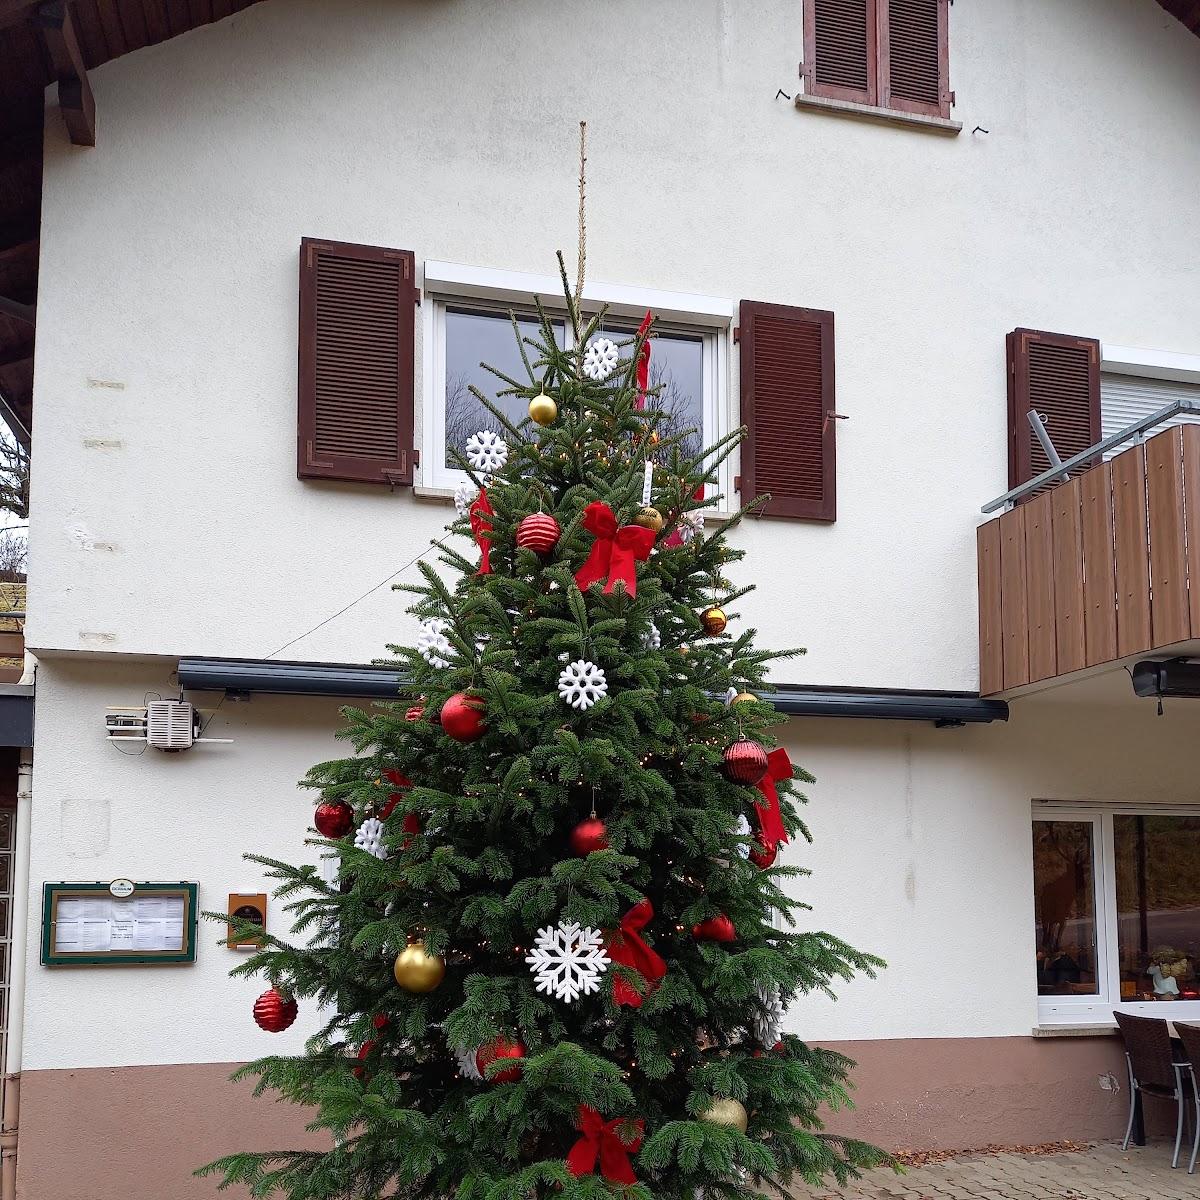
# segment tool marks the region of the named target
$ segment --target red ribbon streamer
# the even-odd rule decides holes
[[[640,1118],[632,1122],[623,1117],[607,1121],[594,1109],[582,1103],[579,1107],[579,1124],[582,1135],[569,1152],[565,1163],[575,1177],[594,1173],[598,1160],[603,1178],[629,1187],[637,1182],[628,1155],[637,1152],[641,1145],[644,1123]],[[627,1145],[616,1132],[619,1126],[632,1124],[638,1132],[633,1142]]]
[[[793,768],[786,750],[781,747],[772,751],[767,757],[768,768],[766,773],[756,786],[763,795],[763,802],[754,805],[759,822],[762,840],[767,845],[777,845],[781,842],[786,843],[789,839],[783,824],[776,783],[793,777]]]
[[[404,815],[402,823],[403,831],[408,835],[403,844],[403,849],[409,845],[412,837],[422,832],[418,813],[410,812]],[[384,777],[398,789],[407,789],[413,786],[410,780],[397,770],[390,769],[384,772]],[[387,801],[380,810],[379,820],[387,820],[402,797],[402,791],[397,791],[390,794]]]
[[[647,995],[654,990],[667,971],[666,961],[644,941],[640,933],[654,916],[653,905],[645,897],[622,917],[619,929],[612,934],[607,947],[608,956],[612,963],[632,968],[644,976],[649,985]],[[641,1008],[644,997],[624,979],[614,972],[612,993],[615,1004]]]
[[[493,526],[488,518],[494,514],[485,488],[481,488],[479,495],[470,507],[470,526],[476,542],[481,549],[482,557],[477,574],[485,575],[492,572],[490,561],[491,540],[486,535],[491,533]]]
[[[581,592],[595,582],[606,579],[605,594],[611,593],[618,582],[623,583],[630,597],[636,597],[636,583],[635,562],[647,560],[655,540],[655,531],[634,525],[618,527],[615,516],[607,504],[597,501],[587,505],[582,526],[596,537],[589,557],[574,577]]]
[[[634,408],[639,412],[645,409],[651,348],[648,336],[640,348],[636,374],[637,394]],[[637,331],[639,336],[647,334],[653,319],[652,312],[648,309]]]

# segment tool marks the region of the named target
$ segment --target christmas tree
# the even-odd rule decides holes
[[[540,336],[516,334],[527,378],[501,377],[500,395],[528,401],[529,419],[516,423],[481,395],[496,424],[467,440],[455,532],[475,546],[436,542],[443,570],[424,562],[411,611],[422,621],[417,648],[391,648],[407,682],[400,701],[346,712],[352,756],[313,767],[306,782],[320,793],[315,844],[341,857],[338,882],[325,883],[316,868],[250,856],[278,880],[302,943],[272,938],[236,971],[269,981],[254,1015],[266,1030],[287,1028],[302,1002],[327,1014],[302,1057],[265,1057],[238,1072],[315,1111],[311,1127],[331,1135],[332,1150],[233,1154],[206,1168],[259,1194],[310,1200],[338,1197],[593,1198],[626,1188],[643,1197],[743,1196],[786,1187],[791,1177],[844,1179],[883,1157],[870,1146],[823,1132],[817,1110],[846,1104],[848,1059],[779,1031],[788,1001],[881,964],[826,933],[794,930],[802,905],[787,888],[804,870],[775,864],[781,842],[806,833],[793,781],[810,779],[771,745],[768,664],[788,655],[754,649],[752,630],[728,633],[726,609],[746,592],[725,577],[740,554],[726,539],[748,509],[706,532],[704,510],[720,508],[716,469],[738,444],[742,430],[696,454],[696,432],[666,421],[646,383],[652,320],[618,344],[603,334],[603,312],[586,317],[563,272],[566,348],[539,301]]]

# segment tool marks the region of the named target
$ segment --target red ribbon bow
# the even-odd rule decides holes
[[[582,1103],[579,1107],[579,1124],[582,1135],[569,1152],[565,1163],[575,1177],[594,1173],[598,1159],[603,1178],[629,1187],[637,1182],[629,1160],[629,1154],[637,1152],[641,1145],[644,1123],[640,1118],[631,1122],[628,1118],[617,1118],[606,1122],[596,1110]],[[637,1132],[635,1139],[628,1146],[616,1132],[621,1125],[633,1125]]]
[[[781,747],[772,751],[767,757],[768,768],[766,773],[756,786],[764,797],[763,802],[754,804],[760,827],[762,841],[768,845],[776,845],[789,840],[783,824],[776,782],[793,778],[793,768],[786,750]]]
[[[489,537],[483,536],[492,532],[492,523],[487,518],[494,514],[485,488],[481,488],[479,495],[470,507],[470,525],[474,538],[482,553],[480,565],[477,574],[491,574],[490,556],[491,542]]]
[[[634,525],[618,527],[615,516],[607,504],[597,501],[586,506],[583,527],[596,537],[588,559],[575,575],[576,582],[581,591],[599,580],[606,579],[605,594],[611,593],[618,582],[623,583],[630,597],[636,597],[635,562],[647,560],[656,536],[653,530]]]
[[[622,917],[619,929],[610,936],[607,952],[611,962],[634,969],[644,976],[649,985],[647,995],[655,989],[668,970],[665,960],[644,941],[640,933],[654,916],[653,905],[645,897]],[[614,971],[612,992],[614,1003],[637,1008],[642,1005],[644,997],[624,979]]]
[[[647,337],[640,349],[636,373],[637,394],[635,404],[635,410],[640,411],[645,409],[651,348],[649,338]],[[648,309],[637,331],[639,336],[647,334],[653,319],[652,312]]]

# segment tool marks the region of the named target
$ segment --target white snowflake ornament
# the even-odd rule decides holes
[[[745,814],[739,816],[735,831],[739,837],[745,838],[749,838],[752,832],[750,824]],[[750,848],[748,843],[739,843],[737,850],[739,855],[745,859],[749,859]]]
[[[450,656],[454,649],[444,632],[451,626],[445,619],[433,617],[422,621],[417,638],[417,650],[430,665],[437,668],[444,668],[450,666]]]
[[[459,517],[466,516],[479,493],[479,489],[473,482],[468,480],[458,484],[455,489],[454,500],[456,511]]]
[[[472,467],[478,471],[491,472],[501,470],[506,465],[509,449],[503,439],[493,431],[485,430],[476,433],[467,440],[465,448],[466,456]]]
[[[596,929],[570,922],[538,929],[532,952],[524,958],[536,978],[536,991],[555,995],[558,999],[571,1003],[581,995],[593,993],[599,989],[601,977],[610,963],[604,947],[604,935]]]
[[[582,711],[590,708],[600,699],[607,695],[608,689],[605,672],[595,664],[582,659],[578,659],[567,664],[558,678],[558,691],[561,698],[573,708]]]
[[[475,1050],[456,1050],[455,1053],[461,1076],[469,1080],[481,1082],[483,1078],[478,1069]]]
[[[385,859],[389,856],[383,840],[384,823],[375,817],[368,817],[360,825],[355,835],[354,843],[356,847],[369,853],[380,859]]]
[[[585,353],[582,365],[582,371],[590,379],[597,382],[605,380],[617,366],[619,355],[616,344],[609,338],[597,338],[590,343]]]
[[[652,622],[643,638],[643,644],[646,649],[657,650],[661,649],[661,634],[657,626]]]
[[[700,510],[694,510],[682,515],[677,527],[681,539],[685,544],[703,536],[704,518]]]
[[[751,1023],[751,1032],[755,1039],[766,1048],[773,1048],[780,1040],[782,1023],[785,1012],[779,988],[771,986],[759,988],[758,998],[762,1007],[754,1016]]]

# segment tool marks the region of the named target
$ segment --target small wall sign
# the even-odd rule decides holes
[[[109,885],[109,891],[112,896],[116,898],[126,898],[132,895],[135,889],[135,885],[132,880],[121,878],[112,881]]]
[[[236,934],[233,922],[229,923],[227,944],[230,949],[261,948],[264,944],[264,935],[266,931],[267,893],[229,893],[228,898],[228,916],[244,921],[251,922],[259,928],[260,933],[252,934],[244,931],[240,936]]]

